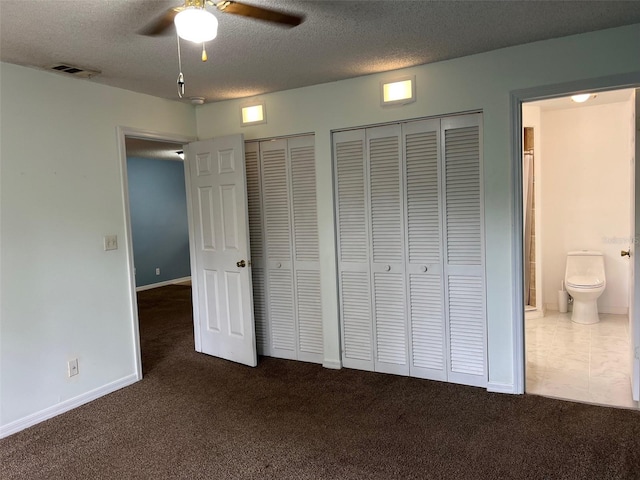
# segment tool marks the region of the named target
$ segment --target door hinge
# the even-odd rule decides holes
[[[636,359],[640,360],[640,346],[636,346],[638,347],[635,347],[635,356],[634,354],[635,359]]]

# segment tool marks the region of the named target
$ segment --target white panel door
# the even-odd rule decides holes
[[[323,363],[323,351],[322,308],[320,286],[320,274],[315,165],[315,142],[313,136],[289,138],[287,142],[290,165],[291,195],[290,199],[291,209],[293,251],[294,293],[296,309],[297,335],[297,360]]]
[[[635,280],[635,271],[640,271],[640,258],[636,240],[630,247],[631,256],[630,269],[630,284],[631,290],[629,298],[629,323],[631,335],[630,341],[631,349],[631,377],[632,397],[634,401],[640,401],[640,323],[638,316],[637,308],[640,303],[640,282]],[[640,89],[636,89],[634,93],[635,97],[635,113],[632,123],[633,129],[632,142],[634,142],[633,156],[631,163],[632,198],[631,203],[631,230],[637,240],[640,226],[640,194],[637,190],[640,186],[640,168],[635,164],[640,158]]]
[[[409,289],[407,306],[408,310],[410,331],[410,376],[439,380],[447,380],[443,270],[440,187],[440,119],[434,119],[405,123],[402,128],[404,142],[406,215],[405,229],[406,243],[406,281]]]
[[[266,251],[267,305],[269,315],[271,355],[279,358],[296,359],[297,343],[295,309],[293,290],[293,277],[290,206],[290,187],[288,177],[288,152],[286,139],[260,142],[263,206],[263,220]]]
[[[368,157],[371,255],[371,277],[373,308],[375,348],[375,371],[409,375],[408,349],[408,336],[405,295],[404,248],[404,209],[403,172],[400,124],[367,129],[366,133]]]
[[[443,227],[444,231],[445,291],[447,320],[448,356],[448,378],[450,382],[479,386],[487,386],[484,250],[484,234],[482,184],[482,143],[481,116],[476,114],[442,119],[441,139],[443,151],[444,167],[442,189],[444,193],[444,204]]]
[[[337,233],[337,244],[342,344],[342,359],[344,367],[368,370],[374,370],[373,324],[372,319],[369,263],[368,213],[367,204],[368,190],[366,185],[365,142],[365,130],[355,130],[354,131],[338,132],[333,135],[333,147],[335,163],[335,198]]]
[[[193,241],[192,256],[192,277],[194,281],[194,319],[198,351],[255,367],[257,361],[253,311],[249,248],[249,233],[243,140],[241,134],[227,137],[190,143],[187,147],[190,197],[189,206]]]

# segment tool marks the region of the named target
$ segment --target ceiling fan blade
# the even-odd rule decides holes
[[[183,7],[176,7],[168,10],[161,16],[140,30],[138,33],[142,35],[149,36],[157,36],[162,34],[166,32],[169,27],[173,25],[174,19],[179,12],[185,8]]]
[[[215,4],[216,8],[221,12],[234,14],[283,25],[283,26],[294,27],[300,24],[304,20],[303,16],[287,14],[274,10],[245,4],[233,1],[222,1]]]

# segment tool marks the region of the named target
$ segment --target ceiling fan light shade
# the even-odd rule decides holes
[[[178,35],[182,39],[196,43],[203,43],[212,40],[217,37],[218,21],[214,15],[202,8],[192,7],[181,11],[175,17],[174,21]]]

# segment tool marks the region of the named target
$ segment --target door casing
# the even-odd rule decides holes
[[[128,278],[129,303],[136,375],[137,380],[142,380],[142,368],[137,297],[136,292],[132,234],[127,169],[126,137],[136,138],[154,141],[173,142],[184,144],[197,140],[193,137],[154,131],[118,126],[117,133],[118,148],[120,156],[120,168],[122,191],[122,198],[125,221],[125,227],[124,242],[120,242],[126,250]]]
[[[524,306],[523,237],[522,140],[522,106],[524,102],[561,97],[580,92],[589,93],[640,87],[640,71],[628,73],[589,79],[512,91],[510,95],[511,157],[512,178],[511,180],[513,233],[512,240],[512,269],[513,285],[511,294],[512,302],[513,374],[513,391],[503,393],[525,394],[525,379]],[[635,343],[633,347],[636,352],[640,347],[637,333],[640,329],[639,312],[640,308],[636,308],[634,323],[636,335],[630,340]],[[640,196],[640,188],[636,185],[635,194],[636,204]],[[636,226],[637,232],[640,226]]]

